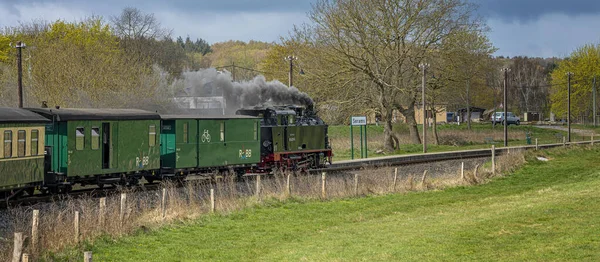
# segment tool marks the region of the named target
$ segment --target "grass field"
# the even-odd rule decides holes
[[[231,261],[343,261],[438,260],[521,261],[525,260],[548,261],[581,260],[594,261],[600,259],[600,160],[600,149],[576,148],[572,150],[559,149],[536,153],[551,159],[547,162],[537,161],[530,152],[525,166],[507,177],[497,178],[484,185],[459,187],[439,191],[417,192],[321,202],[294,200],[283,202],[272,200],[264,205],[225,215],[207,216],[197,221],[184,223],[115,240],[105,238],[83,248],[93,250],[95,261],[199,261],[208,260]]]
[[[436,152],[460,150],[484,148],[492,147],[490,143],[486,143],[486,139],[492,139],[496,146],[503,146],[503,127],[498,124],[495,128],[489,123],[472,123],[472,130],[467,130],[466,124],[458,125],[452,124],[438,125],[438,132],[440,140],[440,145],[434,145],[430,128],[428,134],[428,152]],[[562,136],[566,136],[566,132],[558,130],[551,130],[524,125],[516,126],[511,124],[508,128],[509,132],[509,146],[526,145],[526,132],[530,132],[531,140],[532,145],[538,138],[538,143],[543,144],[557,143],[562,142]],[[351,151],[350,128],[347,126],[329,126],[329,135],[334,154],[334,160],[345,160],[351,158]],[[409,131],[406,125],[399,124],[394,126],[394,132],[398,136],[400,143],[400,149],[392,154],[399,154],[422,153],[422,144],[412,144],[409,138]],[[368,138],[368,156],[371,157],[383,155],[375,153],[383,147],[383,126],[370,125],[367,130]],[[355,158],[360,158],[360,136],[358,127],[354,127],[354,149]],[[588,140],[591,138],[572,133],[572,141],[579,141]],[[422,126],[418,126],[420,134],[422,134]]]

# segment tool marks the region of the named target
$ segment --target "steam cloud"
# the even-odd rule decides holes
[[[252,81],[236,82],[232,82],[232,76],[228,73],[221,73],[213,68],[196,71],[192,71],[184,72],[181,81],[187,95],[194,96],[222,96],[225,98],[227,107],[226,109],[228,113],[232,113],[241,108],[263,105],[286,105],[291,104],[308,106],[312,106],[314,102],[306,93],[300,91],[294,87],[289,87],[276,80],[267,82],[262,75],[256,76]]]

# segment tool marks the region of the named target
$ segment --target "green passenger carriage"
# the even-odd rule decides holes
[[[31,195],[34,191],[35,187],[42,185],[44,176],[44,131],[47,119],[29,111],[17,108],[0,108],[0,133],[3,145],[0,149],[0,198],[6,198],[20,193],[24,191]]]
[[[260,162],[260,127],[258,118],[245,116],[211,116],[185,115],[163,115],[161,131],[161,150],[162,172],[163,176],[185,176],[192,173],[203,173],[217,171],[227,171],[232,170],[239,174],[243,173]],[[152,180],[152,177],[147,177],[146,180]]]
[[[50,119],[51,123],[47,125],[45,141],[48,165],[45,184],[50,187],[68,191],[73,183],[102,185],[107,184],[136,184],[140,178],[147,174],[151,175],[160,170],[160,148],[159,144],[160,128],[160,116],[156,113],[134,109],[67,109],[34,108],[28,109]]]

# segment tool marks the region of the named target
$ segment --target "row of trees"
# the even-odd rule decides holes
[[[414,111],[420,107],[422,66],[427,65],[427,100],[431,110],[437,109],[431,105],[446,105],[450,111],[474,106],[492,109],[500,106],[503,80],[501,68],[509,68],[509,109],[517,113],[533,111],[547,113],[551,110],[559,115],[564,111],[566,72],[575,72],[574,91],[575,114],[588,113],[591,107],[588,94],[591,89],[591,79],[597,74],[595,66],[600,58],[599,46],[586,46],[579,49],[567,60],[519,57],[509,58],[491,56],[497,50],[487,37],[488,28],[483,20],[476,15],[476,6],[465,0],[318,0],[309,14],[312,24],[295,27],[290,35],[277,44],[254,41],[247,42],[231,41],[210,45],[204,40],[179,37],[173,41],[170,30],[163,28],[152,14],[145,14],[134,8],[127,8],[107,21],[98,17],[91,17],[79,22],[56,21],[51,23],[35,22],[4,30],[0,36],[0,103],[13,106],[16,94],[15,49],[8,45],[20,40],[28,44],[24,54],[26,100],[31,107],[46,99],[49,105],[80,106],[149,107],[168,104],[167,99],[181,92],[174,84],[184,71],[212,67],[231,72],[236,81],[248,80],[259,74],[285,82],[288,77],[289,64],[283,58],[289,55],[296,55],[294,74],[305,73],[294,81],[295,86],[310,94],[329,116],[329,122],[345,121],[359,108],[365,113],[373,112],[381,116],[385,127],[385,148],[390,151],[399,147],[398,140],[394,135],[392,122],[399,112],[408,124],[413,143],[420,143]]]
[[[348,111],[355,107],[373,108],[382,118],[384,125],[385,149],[390,151],[398,148],[398,140],[394,135],[392,122],[395,111],[400,112],[407,121],[413,143],[420,143],[415,117],[415,107],[420,104],[421,65],[428,64],[428,70],[430,74],[428,100],[440,103],[451,103],[470,104],[474,96],[473,89],[479,89],[478,95],[490,94],[493,90],[484,90],[486,75],[492,65],[491,55],[495,49],[485,35],[487,29],[484,22],[475,15],[475,6],[464,0],[384,0],[380,1],[352,0],[329,1],[321,0],[316,3],[309,15],[313,24],[296,27],[291,36],[283,41],[282,46],[272,52],[289,52],[303,58],[302,66],[307,74],[305,87],[318,97],[328,98],[326,103],[333,108],[346,107]],[[268,60],[262,65],[268,69],[282,66],[281,62]],[[467,90],[463,94],[455,90]]]
[[[296,74],[302,69],[304,76],[294,81],[296,86],[311,93],[327,110],[333,122],[348,121],[350,114],[356,114],[356,108],[363,108],[362,113],[374,113],[381,115],[385,128],[385,150],[395,150],[399,145],[394,135],[392,122],[398,112],[403,115],[408,125],[413,143],[420,143],[415,117],[415,108],[420,108],[422,65],[427,65],[427,98],[430,110],[435,111],[434,105],[445,105],[450,111],[473,106],[497,110],[502,103],[503,74],[500,69],[509,68],[508,91],[508,109],[516,113],[537,112],[547,115],[550,111],[550,96],[561,96],[550,83],[550,75],[561,60],[521,57],[508,58],[492,56],[496,49],[487,37],[488,28],[483,20],[475,14],[476,6],[469,1],[457,0],[385,0],[379,1],[355,0],[319,0],[309,14],[312,24],[296,27],[290,36],[272,48],[259,66],[272,79],[287,79],[287,62],[280,58],[291,54],[300,58],[295,62]]]
[[[566,119],[567,113],[567,85],[568,83],[567,74],[572,72],[571,83],[571,111],[572,117],[583,117],[589,119],[593,118],[593,107],[598,107],[593,102],[593,93],[592,89],[595,85],[596,90],[600,84],[595,82],[600,80],[600,45],[596,44],[594,45],[590,44],[578,48],[572,52],[568,58],[558,63],[556,69],[552,71],[550,84],[551,94],[551,110],[559,117]]]
[[[86,106],[101,107],[152,107],[169,105],[168,101],[181,87],[173,85],[184,71],[235,64],[253,70],[271,45],[263,42],[252,42],[248,43],[233,41],[211,45],[204,40],[179,37],[174,41],[171,37],[171,30],[162,27],[153,14],[146,14],[135,8],[126,8],[117,16],[111,17],[107,20],[100,17],[89,17],[77,22],[69,22],[60,20],[52,22],[34,21],[0,31],[0,105],[9,106],[16,106],[16,50],[14,46],[17,41],[23,41],[27,46],[23,51],[25,102],[27,106],[38,106],[43,101],[47,101],[49,105],[60,105],[64,107]],[[237,70],[241,79],[252,79],[248,70]]]

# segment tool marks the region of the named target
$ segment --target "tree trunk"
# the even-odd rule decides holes
[[[411,142],[411,143],[416,144],[420,144],[422,143],[419,134],[416,121],[415,115],[414,104],[415,104],[414,100],[408,104],[406,108],[400,107],[398,107],[398,108],[406,120],[406,123],[409,129],[409,134]]]
[[[468,79],[466,82],[466,95],[467,113],[467,117],[466,115],[467,121],[467,129],[470,130],[471,130],[471,120],[470,101],[470,93],[469,95],[470,87],[470,82]]]
[[[386,113],[382,114],[384,119],[384,150],[388,152],[393,152],[395,149],[395,144],[393,139],[392,137],[393,135],[392,118],[393,120],[392,109],[384,108],[385,112]]]
[[[396,144],[394,139],[392,122],[393,118],[393,111],[394,107],[389,103],[387,102],[385,94],[381,92],[378,99],[383,123],[384,121],[384,151],[389,152],[393,152],[396,148]]]

